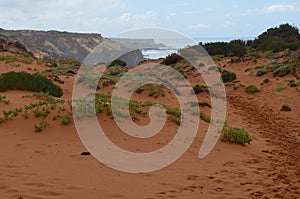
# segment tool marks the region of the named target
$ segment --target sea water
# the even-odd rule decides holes
[[[200,43],[219,42],[228,42],[236,39],[247,40],[251,40],[255,38],[246,37],[236,38],[231,38],[227,37],[225,38],[195,38],[191,39],[187,38],[173,39],[154,39],[156,44],[163,44],[166,46],[165,47],[146,49],[141,49],[143,56],[147,59],[155,59],[164,58],[169,55],[173,53],[178,53],[178,50],[185,47],[190,46],[196,45]]]

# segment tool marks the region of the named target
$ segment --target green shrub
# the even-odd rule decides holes
[[[267,73],[267,71],[263,69],[261,69],[257,71],[256,76],[258,77],[263,75]]]
[[[223,83],[230,82],[236,80],[236,74],[234,72],[230,72],[226,70],[222,71],[221,77],[223,82]]]
[[[120,66],[125,67],[127,65],[125,61],[118,59],[114,60],[113,63],[112,61],[108,67],[107,65],[108,68],[114,66]]]
[[[291,109],[289,105],[285,104],[284,104],[281,109],[281,111],[291,111]]]
[[[112,66],[108,68],[108,74],[114,76],[119,75],[122,71],[122,66]]]
[[[165,93],[163,89],[157,85],[150,84],[146,86],[149,87],[150,91],[148,95],[149,97],[153,96],[153,97],[157,98],[161,96],[164,97],[165,95]]]
[[[266,51],[270,50],[274,52],[278,52],[284,50],[288,48],[291,50],[296,50],[300,45],[300,36],[298,28],[290,25],[288,24],[283,24],[278,27],[272,28],[270,28],[255,39],[252,44],[252,47],[261,50]]]
[[[181,56],[175,53],[171,53],[173,54],[167,56],[161,63],[162,64],[167,65],[171,65],[176,64],[176,63],[181,61],[184,60]]]
[[[280,92],[286,88],[285,86],[281,86],[279,85],[276,89],[276,91]]]
[[[4,59],[6,63],[21,62],[27,64],[32,64],[33,60],[34,59],[30,57],[25,55],[8,55],[6,56],[1,56],[0,61],[4,61]]]
[[[172,120],[175,124],[180,125],[181,123],[182,122],[180,117],[172,117]]]
[[[263,83],[266,84],[270,82],[271,81],[267,78],[263,80]]]
[[[298,87],[300,85],[300,81],[296,82],[295,80],[291,80],[290,82],[289,80],[289,86],[292,87]]]
[[[196,94],[202,93],[203,92],[208,91],[206,86],[198,85],[198,84],[194,86],[193,87],[193,92]]]
[[[203,45],[203,48],[207,51],[209,55],[213,56],[218,55],[222,55],[226,57],[229,56],[236,56],[241,57],[248,53],[245,47],[246,45],[244,41],[238,40],[240,41],[236,40],[234,41],[229,42],[231,43],[225,42],[219,42],[207,43]]]
[[[221,139],[222,141],[227,142],[233,143],[240,144],[244,146],[245,146],[246,143],[250,144],[250,143],[253,139],[253,137],[249,136],[248,132],[243,128],[237,127],[230,128],[224,127],[223,129],[223,133]]]
[[[260,89],[259,89],[253,85],[250,85],[246,87],[245,90],[248,94],[253,94],[257,92],[260,92]]]
[[[72,115],[70,114],[67,115],[62,117],[61,118],[61,124],[66,125],[70,124],[72,119]]]
[[[55,85],[52,81],[41,75],[37,73],[33,74],[31,74],[24,72],[7,72],[9,73],[4,73],[0,75],[0,92],[3,92],[9,90],[24,90],[38,92],[47,92],[51,95],[56,97],[60,97],[63,95],[63,91],[59,86]]]
[[[71,58],[66,58],[61,60],[60,59],[59,63],[69,65],[76,66],[80,66],[81,64],[78,60]],[[55,64],[52,66],[56,67],[57,66],[57,64],[58,63],[54,62]],[[52,64],[52,62],[50,63]],[[56,64],[56,66],[54,65]]]
[[[34,124],[35,133],[36,132],[41,132],[44,128],[48,126],[50,124],[48,122],[43,120],[44,121],[42,121],[38,124]]]

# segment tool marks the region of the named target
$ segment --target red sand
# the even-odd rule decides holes
[[[250,61],[231,64],[226,64],[226,69],[235,72],[242,84],[253,84],[261,88],[262,92],[251,95],[247,94],[241,87],[234,91],[232,87],[227,87],[228,108],[227,113],[227,122],[229,126],[238,126],[246,128],[250,134],[259,139],[244,147],[219,141],[211,153],[204,159],[198,159],[198,153],[208,124],[202,121],[195,141],[185,154],[178,160],[166,168],[155,172],[143,174],[130,174],[117,171],[109,168],[99,162],[91,156],[80,156],[81,152],[86,151],[77,134],[74,124],[63,126],[49,119],[50,126],[45,129],[40,133],[35,133],[33,125],[41,120],[31,117],[25,121],[21,116],[1,124],[0,157],[0,198],[16,198],[20,197],[24,199],[53,198],[126,198],[130,199],[183,198],[231,198],[300,198],[300,152],[299,148],[300,130],[300,93],[289,87],[280,92],[276,91],[278,85],[286,85],[285,79],[293,79],[292,75],[281,78],[273,78],[270,73],[262,77],[257,77],[249,72],[245,72],[245,68],[254,67],[268,61],[259,59],[257,65]],[[109,117],[103,114],[98,120],[107,130],[108,137],[119,146],[132,151],[149,151],[159,148],[170,140],[176,131],[177,125],[168,121],[161,135],[141,143],[139,139],[134,139],[122,134]],[[33,100],[21,97],[31,92],[10,91],[0,94],[5,95],[11,101],[9,105],[1,104],[1,111],[23,106]],[[6,64],[0,61],[0,72],[27,70],[28,67],[35,68],[39,71],[45,70],[47,66],[34,64],[29,65],[20,63],[19,68],[12,64]],[[65,79],[63,87],[65,92],[63,98],[70,99],[74,77]],[[292,112],[280,112],[282,104],[289,104],[292,108]],[[157,98],[173,104],[172,95],[165,98]],[[264,78],[269,78],[271,83],[259,86]],[[146,118],[139,123],[146,124],[150,120]],[[201,94],[200,98],[208,100],[208,97]]]

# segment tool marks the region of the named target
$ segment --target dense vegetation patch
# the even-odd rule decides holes
[[[247,53],[247,51],[245,47],[246,43],[240,40],[235,40],[228,43],[229,42],[216,42],[203,44],[204,49],[212,56],[216,55],[231,56],[236,56],[240,57],[246,55]]]
[[[283,24],[278,27],[272,28],[270,28],[264,32],[260,35],[253,41],[252,46],[253,48],[266,51],[266,50],[270,50],[274,52],[279,52],[285,50],[285,49],[296,50],[300,47],[300,37],[299,30],[297,27],[287,24]]]
[[[226,57],[230,57],[234,56],[241,57],[248,54],[249,55],[258,50],[266,52],[280,52],[286,49],[289,49],[294,51],[300,48],[300,36],[298,28],[289,24],[281,24],[279,27],[271,28],[259,35],[256,39],[244,41],[245,40],[233,40],[229,42],[212,42],[203,44],[201,42],[197,45],[191,47],[189,48],[201,52],[201,45],[207,51],[209,55],[213,56],[214,60],[218,60],[216,56],[221,57],[219,56]]]
[[[171,53],[173,54],[167,56],[161,63],[161,64],[168,65],[168,66],[173,64],[177,64],[176,63],[181,61],[184,60],[181,56],[175,53]]]
[[[56,85],[50,80],[40,74],[36,73],[35,74],[31,74],[24,72],[7,72],[9,73],[4,73],[0,75],[0,92],[3,92],[9,90],[23,90],[37,92],[47,92],[51,95],[56,97],[60,97],[64,94],[62,88]]]

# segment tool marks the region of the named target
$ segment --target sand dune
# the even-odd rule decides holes
[[[1,124],[0,155],[0,198],[46,199],[57,198],[129,198],[133,199],[180,198],[241,198],[299,198],[300,194],[300,105],[299,101],[300,95],[295,89],[287,86],[280,92],[276,91],[277,85],[287,85],[285,80],[295,78],[291,75],[280,78],[274,77],[270,74],[256,78],[255,73],[245,72],[245,68],[253,68],[273,61],[262,58],[255,63],[251,60],[234,63],[223,61],[218,62],[219,66],[226,65],[226,69],[235,72],[241,84],[247,85],[252,84],[261,88],[262,92],[252,95],[248,94],[240,87],[235,91],[231,86],[226,87],[228,108],[227,115],[227,122],[229,126],[240,126],[246,128],[250,134],[258,138],[249,145],[242,146],[219,141],[211,153],[204,159],[199,159],[197,155],[208,126],[206,122],[201,121],[197,136],[190,148],[181,158],[169,166],[156,172],[141,174],[129,174],[114,170],[97,161],[93,156],[81,156],[82,151],[86,151],[78,136],[73,122],[67,126],[60,125],[58,121],[52,121],[53,113],[48,116],[50,125],[39,133],[34,132],[33,125],[41,120],[33,117],[24,120],[21,116]],[[134,151],[150,151],[160,147],[169,142],[176,131],[177,126],[169,120],[162,134],[141,144],[138,139],[134,139],[122,134],[109,116],[103,114],[98,117],[100,122],[107,131],[107,135],[116,144],[126,149]],[[0,110],[7,110],[23,106],[36,100],[22,97],[33,93],[20,91],[8,91],[0,94],[6,96],[11,102],[7,105],[1,104]],[[0,61],[0,73],[11,71],[39,71],[45,70],[49,66],[34,64],[29,65],[22,63],[6,64]],[[62,77],[65,82],[62,86],[65,92],[64,99],[70,99],[74,77]],[[153,99],[171,104],[176,104],[172,95],[167,95],[163,98]],[[283,104],[289,104],[292,108],[292,112],[283,112],[279,110]],[[146,117],[137,122],[145,125],[150,119]],[[209,100],[207,94],[200,94],[199,99]],[[271,83],[260,85],[264,78],[268,78]],[[202,108],[205,112],[210,113],[209,108]],[[143,95],[133,97],[143,99]],[[106,93],[112,87],[107,87]]]

